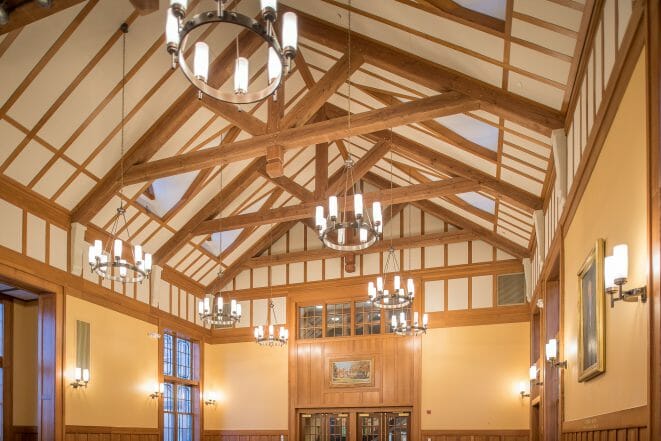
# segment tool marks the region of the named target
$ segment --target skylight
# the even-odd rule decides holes
[[[438,122],[457,133],[465,138],[486,148],[493,151],[497,151],[498,145],[498,140],[499,132],[497,128],[471,117],[463,114],[452,115],[435,119]]]
[[[202,245],[202,247],[215,256],[219,256],[219,240],[222,233],[222,250],[225,251],[231,246],[241,233],[244,229],[237,229],[235,230],[225,231],[221,233],[213,233],[210,240],[206,240]]]
[[[487,1],[481,0],[455,0],[455,2],[464,7],[483,14],[497,18],[504,21],[506,17],[506,0],[491,0]]]
[[[493,214],[495,213],[495,201],[492,199],[475,192],[469,192],[467,193],[463,193],[456,195],[461,199],[475,207],[483,211]]]
[[[162,217],[179,201],[199,172],[198,170],[191,172],[168,177],[155,180],[152,185],[155,198],[156,199],[152,200],[142,193],[136,201],[151,212]]]

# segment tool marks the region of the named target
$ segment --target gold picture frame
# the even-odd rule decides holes
[[[369,387],[374,385],[374,362],[373,358],[362,358],[360,359],[337,359],[329,360],[329,373],[330,387]]]
[[[578,344],[578,382],[585,382],[605,372],[605,329],[604,266],[604,255],[605,243],[603,239],[598,239],[594,247],[586,258],[578,274],[579,339]]]

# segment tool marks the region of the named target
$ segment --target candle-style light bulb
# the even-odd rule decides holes
[[[428,314],[424,313],[426,314],[423,314],[423,327],[426,328],[428,327]]]
[[[194,63],[194,77],[206,83],[208,78],[209,60],[209,46],[204,42],[195,42]]]
[[[531,381],[537,379],[537,369],[536,365],[531,365],[529,369],[529,378]]]
[[[377,291],[379,292],[383,292],[383,288],[384,284],[383,279],[380,275],[378,278],[377,276]]]
[[[117,260],[121,259],[123,247],[122,240],[120,239],[115,239],[114,242],[114,256],[115,260]]]
[[[82,370],[82,378],[83,382],[88,383],[90,379],[90,373],[89,369],[86,368]]]
[[[82,370],[80,367],[76,367],[75,370],[74,375],[74,379],[77,381],[81,381],[82,379]]]
[[[282,45],[285,56],[291,59],[296,55],[297,49],[298,30],[296,13],[290,12],[285,12],[282,17]]]
[[[619,280],[617,279],[626,280],[628,277],[628,247],[625,243],[620,245],[616,245],[613,249],[613,256],[615,261],[614,268],[614,279]]]
[[[323,230],[324,222],[324,207],[322,206],[317,206],[315,210],[315,224],[318,229]]]
[[[268,53],[268,83],[270,84],[276,79],[282,75],[282,70],[283,66],[280,58],[272,47],[270,47]]]
[[[122,259],[120,259],[119,262],[121,266],[119,268],[119,273],[121,278],[123,278],[127,277],[127,273],[126,260]]]
[[[206,314],[210,313],[211,309],[211,300],[209,297],[205,297],[204,300],[204,310]]]
[[[146,272],[149,273],[151,272],[152,268],[152,254],[148,253],[145,253],[144,258],[144,267]]]
[[[398,292],[400,290],[401,284],[401,279],[399,275],[395,275],[393,280],[394,290]]]
[[[363,201],[362,194],[358,193],[354,195],[354,214],[356,218],[357,219],[358,219],[362,218],[363,214]]]
[[[336,220],[338,216],[338,201],[336,196],[332,196],[330,197],[329,198],[329,215],[331,219],[332,220]]]
[[[239,95],[243,95],[248,92],[249,74],[249,60],[244,57],[238,57],[235,62],[234,83],[234,90],[235,94]]]

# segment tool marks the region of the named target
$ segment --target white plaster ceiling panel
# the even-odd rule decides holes
[[[561,23],[563,27],[574,31],[578,31],[580,27],[582,16],[581,12],[548,0],[514,0],[514,11],[520,13],[538,18],[549,23]]]
[[[505,181],[523,189],[531,193],[540,196],[543,188],[543,184],[539,182],[534,181],[518,173],[512,171],[506,168],[501,168],[501,179]]]
[[[47,198],[52,197],[55,192],[60,188],[71,175],[75,169],[70,163],[62,159],[58,159],[46,172],[32,189]]]
[[[56,100],[76,76],[103,46],[113,33],[117,31],[118,23],[122,23],[132,11],[131,5],[127,2],[117,2],[113,0],[101,0],[92,10],[50,61],[34,80],[10,110],[8,114],[27,127],[32,128],[46,111]]]
[[[151,252],[155,252],[168,240],[172,237],[174,233],[165,228],[160,228],[156,233],[149,238],[143,245],[143,250],[151,250]]]
[[[565,55],[573,57],[576,43],[576,39],[571,37],[528,22],[513,17],[512,24],[512,36],[550,49]]]
[[[560,109],[564,95],[564,91],[532,78],[510,71],[509,74],[510,75],[508,87],[509,91],[554,109]]]
[[[55,202],[67,209],[72,210],[92,189],[96,183],[95,181],[85,174],[78,174],[76,177],[56,199]]]
[[[510,49],[510,62],[512,66],[520,67],[526,71],[554,81],[563,85],[567,83],[569,73],[571,65],[566,61],[514,43],[512,43]]]
[[[17,37],[0,59],[0,76],[3,80],[3,86],[0,90],[0,104],[5,104],[8,99],[47,52],[80,11],[85,4],[81,3],[52,15],[46,19],[35,21],[21,30]]]
[[[0,148],[0,165],[4,162],[21,142],[25,139],[25,134],[3,119],[0,119],[0,138],[2,141],[2,148]]]
[[[53,155],[51,151],[35,140],[29,142],[21,152],[11,163],[4,173],[5,174],[23,185],[27,185],[37,174],[44,166]]]

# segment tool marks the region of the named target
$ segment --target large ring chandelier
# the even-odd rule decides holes
[[[337,196],[330,196],[328,202],[328,217],[324,216],[324,206],[316,206],[315,223],[320,239],[325,246],[334,250],[351,252],[366,249],[375,243],[380,237],[382,233],[382,221],[381,202],[375,201],[372,206],[372,216],[364,208],[363,199],[357,184],[353,182],[353,169],[354,163],[352,159],[348,159],[345,163],[345,189],[343,197],[339,200]],[[348,205],[351,198],[353,198],[353,206]]]
[[[289,330],[283,326],[280,327],[276,336],[274,324],[268,325],[268,334],[265,334],[264,326],[261,325],[254,328],[254,332],[255,342],[261,346],[274,347],[280,347],[287,344],[289,337]],[[277,323],[277,318],[275,314],[275,304],[270,299],[269,304],[269,309],[273,312],[271,313]]]
[[[204,94],[219,100],[235,104],[248,104],[264,100],[275,93],[291,66],[291,61],[297,54],[297,16],[292,12],[286,12],[282,17],[282,46],[278,40],[274,25],[277,18],[277,0],[260,0],[261,14],[264,23],[235,11],[225,11],[225,5],[228,0],[214,0],[217,5],[216,11],[206,11],[187,19],[188,0],[171,0],[166,23],[166,31],[167,51],[172,55],[172,68],[178,65],[186,77],[199,91],[200,98]],[[267,85],[259,90],[249,91],[249,59],[239,56],[237,39],[237,57],[235,62],[233,91],[225,91],[208,83],[210,54],[209,46],[204,42],[196,42],[192,70],[185,58],[191,33],[195,29],[219,23],[232,24],[252,31],[264,40],[268,46],[267,71]]]
[[[428,315],[423,313],[422,324],[420,324],[418,311],[413,313],[413,321],[407,322],[406,318],[406,314],[403,310],[399,315],[399,321],[396,314],[392,314],[391,327],[394,333],[401,336],[417,336],[426,333],[428,326]]]
[[[104,247],[102,240],[95,240],[93,245],[88,248],[88,261],[91,271],[108,280],[125,283],[139,283],[148,278],[152,270],[152,256],[148,253],[143,253],[142,246],[136,245],[131,249],[133,263],[125,259],[123,242],[119,235],[124,230],[127,242],[131,240],[131,236],[126,216],[126,211],[123,205],[124,169],[123,163],[125,142],[125,90],[126,68],[126,35],[129,30],[128,24],[124,23],[119,27],[122,34],[122,76],[121,109],[121,136],[120,143],[121,147],[120,166],[120,204],[112,221],[111,233]]]
[[[376,284],[373,282],[369,282],[368,287],[368,291],[369,301],[375,306],[381,309],[396,309],[405,307],[409,305],[413,302],[415,295],[415,291],[414,282],[412,278],[407,279],[406,288],[401,286],[401,276],[396,273],[400,271],[395,255],[395,251],[392,247],[388,249],[388,254],[384,268],[384,274],[377,277]],[[393,281],[392,290],[384,288],[388,282],[389,275],[392,271],[393,275]]]

